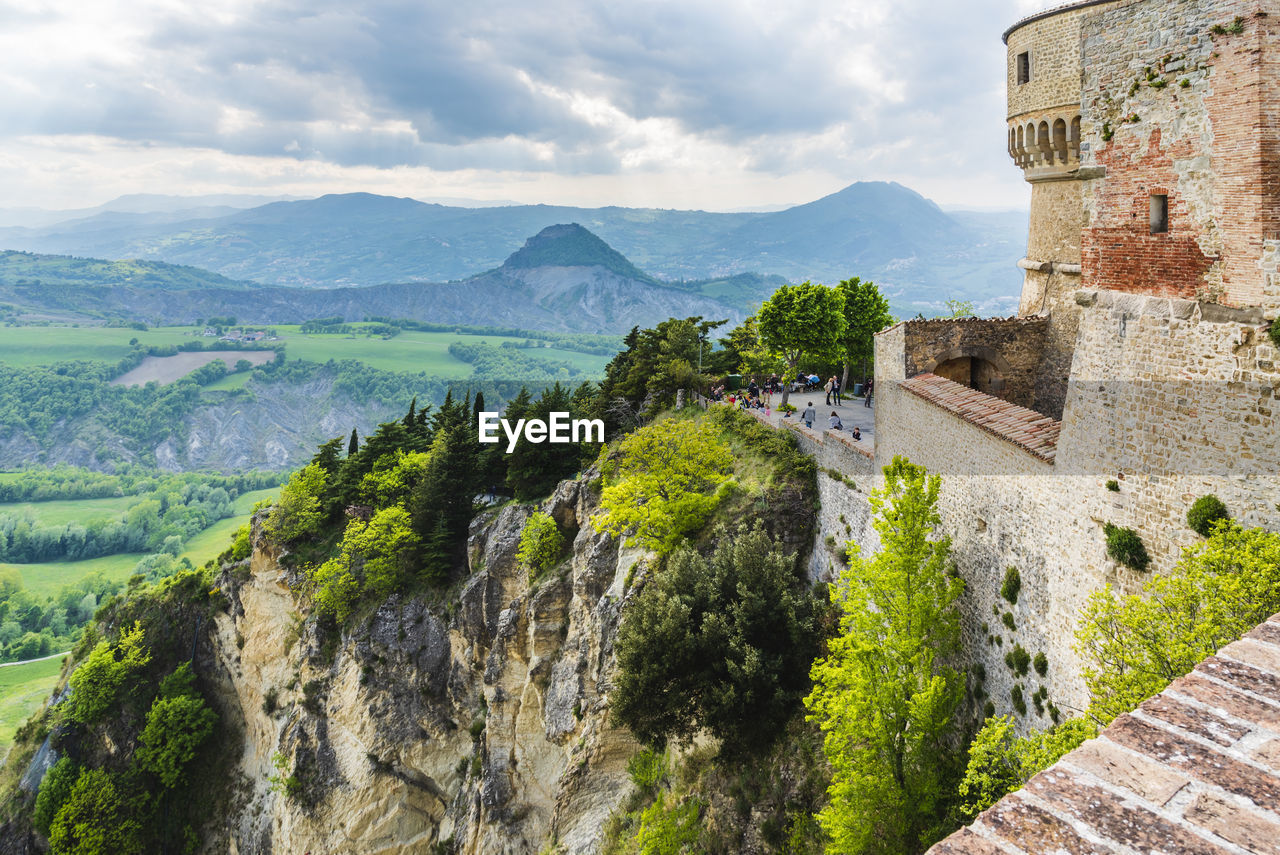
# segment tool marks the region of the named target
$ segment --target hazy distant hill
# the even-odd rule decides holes
[[[340,316],[348,320],[383,316],[451,324],[493,325],[568,332],[619,333],[671,317],[704,316],[737,320],[784,281],[776,277],[745,275],[708,281],[665,284],[646,274],[588,230],[576,224],[556,224],[529,239],[499,267],[462,281],[447,283],[397,283],[360,287],[309,289],[247,285],[204,271],[152,262],[111,262],[17,253],[0,254],[0,302],[9,302],[30,313],[60,312],[90,317],[139,320],[151,323],[192,323],[198,318],[232,315],[245,324],[299,323],[313,318]],[[22,261],[22,278],[4,276],[4,260]],[[136,268],[148,274],[132,278],[124,272]],[[69,280],[68,270],[86,274],[78,281]],[[102,280],[94,283],[91,270],[103,270]]]
[[[202,267],[232,278],[285,286],[322,287],[400,282],[456,281],[496,267],[531,235],[550,225],[573,222],[583,225],[648,274],[663,280],[700,280],[747,272],[829,282],[855,275],[873,279],[889,293],[900,311],[954,297],[1011,302],[1021,283],[1015,264],[1025,245],[1025,215],[949,214],[908,188],[891,182],[858,183],[814,202],[771,213],[720,213],[613,207],[590,209],[538,205],[479,208],[452,207],[368,194],[331,195],[308,201],[278,202],[223,215],[172,221],[173,214],[113,212],[49,226],[0,229],[0,247],[110,258],[148,258]]]

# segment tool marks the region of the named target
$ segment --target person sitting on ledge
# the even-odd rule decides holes
[[[838,431],[843,429],[843,424],[837,412],[833,410],[830,415],[829,420],[829,429],[831,430]]]
[[[856,425],[852,430],[852,437],[854,441],[861,441],[861,434],[859,429]]]

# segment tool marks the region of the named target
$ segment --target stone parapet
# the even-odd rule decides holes
[[[1118,851],[1224,853],[1277,851],[1280,836],[1280,622],[1279,614],[1211,657],[1130,714],[1118,717],[1097,739],[1088,741],[980,815],[971,825],[931,848],[932,855],[1043,852],[1083,853]]]

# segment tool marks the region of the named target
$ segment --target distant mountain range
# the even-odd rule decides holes
[[[570,332],[621,333],[636,325],[649,326],[670,316],[740,319],[785,281],[781,277],[744,274],[710,280],[664,283],[643,272],[590,231],[577,224],[557,224],[543,229],[493,270],[452,283],[397,283],[358,287],[302,289],[230,280],[208,271],[156,262],[115,262],[9,251],[0,253],[0,302],[15,307],[8,311],[39,317],[139,320],[154,324],[193,323],[200,318],[235,316],[241,324],[296,324],[314,318],[340,316],[349,321],[378,316],[463,325],[490,325]]]
[[[1026,214],[946,212],[912,190],[895,183],[860,182],[822,199],[772,213],[723,213],[613,207],[593,209],[552,206],[455,207],[367,194],[332,195],[304,201],[283,201],[232,211],[226,202],[244,204],[243,199],[165,201],[146,212],[146,198],[52,224],[31,218],[28,225],[0,228],[0,248],[113,259],[134,258],[196,266],[236,280],[281,287],[329,288],[394,283],[457,282],[497,267],[529,237],[554,224],[579,223],[635,265],[638,281],[662,282],[688,292],[687,281],[721,280],[742,273],[831,283],[855,275],[878,282],[900,314],[938,309],[947,298],[970,299],[989,312],[1012,310],[1022,280],[1015,264],[1025,248]],[[720,293],[729,305],[744,305],[738,294]]]

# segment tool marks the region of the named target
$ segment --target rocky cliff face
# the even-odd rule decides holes
[[[208,395],[177,427],[174,433],[150,451],[159,469],[178,472],[199,469],[238,471],[253,469],[284,471],[306,464],[320,443],[356,428],[362,436],[368,436],[380,422],[403,415],[404,406],[390,406],[378,401],[359,402],[337,389],[333,375],[319,371],[315,377],[301,382],[249,382],[251,396]],[[0,469],[14,469],[33,464],[51,465],[64,464],[108,471],[116,461],[134,462],[144,459],[137,445],[96,412],[83,417],[59,422],[53,427],[49,439],[42,443],[29,434],[15,431],[0,439]]]
[[[572,540],[572,556],[533,586],[515,558],[519,534],[533,507],[512,505],[481,516],[473,525],[469,546],[470,575],[457,591],[437,599],[393,598],[341,636],[318,628],[293,592],[300,580],[259,540],[249,565],[227,570],[220,581],[233,606],[218,618],[213,644],[225,715],[244,734],[241,743],[226,747],[241,754],[229,811],[204,835],[208,852],[529,853],[555,842],[567,853],[597,852],[604,822],[630,789],[625,764],[638,747],[627,731],[610,726],[606,700],[614,665],[612,646],[630,573],[645,557],[592,530],[586,521],[598,497],[585,480],[563,483],[545,506]]]

